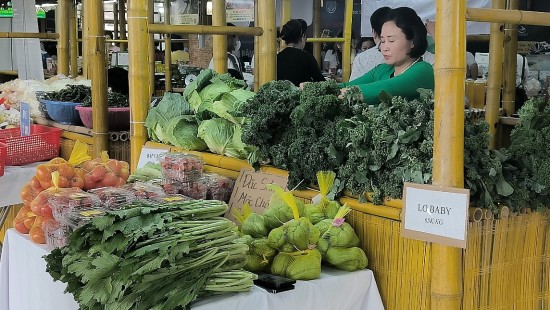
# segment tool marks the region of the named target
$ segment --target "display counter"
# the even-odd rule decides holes
[[[275,294],[271,294],[259,287],[254,286],[250,292],[213,297],[196,303],[190,308],[200,310],[236,310],[257,309],[268,310],[317,309],[344,309],[348,310],[361,309],[375,310],[384,309],[372,271],[368,270],[349,272],[324,268],[320,279],[309,281],[297,281],[295,290]],[[55,282],[46,271],[46,262],[42,257],[50,252],[44,245],[33,244],[27,236],[10,229],[7,233],[4,242],[4,247],[0,262],[0,309],[9,310],[37,309],[48,310],[77,310],[78,306],[72,295],[63,293],[66,283]]]

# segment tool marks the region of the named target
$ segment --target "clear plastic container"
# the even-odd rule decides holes
[[[147,183],[138,181],[138,182],[127,184],[121,188],[126,189],[133,193],[137,199],[149,199],[151,198],[166,195],[161,185]]]
[[[159,160],[163,177],[167,182],[165,183],[184,182],[193,182],[199,179],[202,175],[204,164],[204,162],[200,156],[186,153],[166,153],[159,156]]]
[[[68,214],[67,215],[62,223],[66,225],[73,230],[78,228],[84,225],[96,217],[105,215],[106,213],[104,209],[98,208],[83,210],[76,210]]]
[[[172,194],[174,195],[157,196],[157,197],[150,198],[148,202],[150,204],[156,204],[165,206],[168,205],[176,205],[183,202],[187,201],[192,200],[191,198],[186,196],[177,194]]]
[[[208,188],[207,199],[214,200],[218,200],[228,202],[231,196],[234,187],[235,181],[227,177],[218,174],[212,173],[207,173],[209,174],[204,174],[201,180],[206,183]]]
[[[89,210],[99,208],[101,204],[100,200],[98,196],[94,194],[85,192],[74,193],[60,194],[53,196],[49,198],[48,202],[52,210],[53,217],[60,222],[65,222],[68,215],[73,212],[77,212],[83,210]]]
[[[202,178],[197,181],[189,183],[183,183],[181,187],[180,194],[190,197],[194,199],[207,199],[208,197],[209,186],[207,182],[202,182]]]
[[[102,207],[109,209],[117,209],[121,207],[129,204],[133,202],[137,199],[135,194],[131,191],[123,188],[113,187],[104,187],[90,190],[90,192],[98,196],[101,202]]]
[[[62,224],[55,220],[51,219],[43,223],[42,227],[44,231],[45,241],[46,239],[46,244],[51,250],[62,247],[67,245],[69,234],[70,236],[70,228]]]

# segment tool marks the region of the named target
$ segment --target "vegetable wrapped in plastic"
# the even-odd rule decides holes
[[[271,268],[271,274],[287,277],[296,280],[310,280],[319,278],[321,271],[321,254],[316,248],[311,250],[300,251],[289,253],[281,252],[275,256]]]
[[[327,250],[332,247],[343,247],[345,248],[357,246],[359,245],[359,239],[351,225],[344,221],[344,216],[352,210],[346,205],[345,205],[340,208],[340,210],[334,219],[326,219],[316,224],[315,227],[319,229],[321,235],[317,243],[318,248],[322,255],[325,257]]]
[[[321,199],[318,203],[305,205],[305,215],[314,225],[323,220],[328,218],[333,219],[341,205],[336,201],[329,199],[329,192],[333,185],[336,177],[335,173],[331,171],[318,171],[317,174],[317,179],[320,190]]]
[[[248,235],[252,236],[253,238],[257,238],[266,237],[269,232],[265,225],[264,216],[256,213],[252,213],[243,221],[241,228],[242,233]]]
[[[264,217],[266,226],[269,230],[282,226],[284,223],[289,221],[294,218],[293,211],[289,207],[288,203],[281,198],[280,192],[283,192],[283,189],[276,185],[270,184],[265,187],[275,192],[270,199],[268,207],[264,213]],[[304,214],[304,206],[303,202],[298,199],[294,198],[295,203],[298,209],[298,218]]]
[[[255,239],[248,235],[244,235],[235,242],[241,243],[245,243],[249,246],[249,250],[247,253],[247,262],[243,269],[253,272],[268,270],[270,267],[274,257],[278,253],[275,249],[269,246],[267,238],[263,238]]]
[[[304,250],[311,249],[318,241],[320,234],[319,230],[305,217],[300,218],[298,208],[294,198],[291,192],[285,192],[279,187],[276,192],[287,204],[287,208],[290,209],[293,215],[293,219],[283,224],[283,226],[273,229],[268,236],[269,245],[278,250],[284,252],[293,252],[297,250]]]
[[[349,271],[354,271],[364,269],[367,267],[368,261],[366,255],[363,250],[357,247],[344,248],[340,247],[332,247],[328,249],[325,255],[326,262],[335,267],[342,270]]]

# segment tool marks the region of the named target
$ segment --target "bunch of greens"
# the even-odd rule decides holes
[[[44,94],[44,99],[48,100],[57,101],[68,102],[81,103],[86,102],[87,98],[91,98],[91,88],[87,86],[81,85],[67,85],[66,87],[58,91],[54,92],[49,92]]]
[[[112,92],[108,92],[107,97],[107,101],[108,107],[129,107],[129,97],[126,95],[116,92],[110,91]],[[92,106],[92,99],[91,90],[89,94],[82,102],[82,106]]]
[[[128,177],[128,182],[131,183],[138,181],[146,182],[148,181],[162,179],[162,175],[161,168],[160,164],[151,163],[147,163],[142,167],[137,169]]]
[[[71,234],[67,246],[53,251],[45,257],[48,271],[54,279],[67,283],[67,292],[72,293],[82,309],[183,309],[199,297],[226,292],[248,291],[253,284],[256,275],[240,270],[246,263],[247,244],[234,242],[238,237],[237,227],[231,221],[219,217],[228,209],[225,203],[217,201],[172,201],[162,205],[148,204],[141,202],[96,218]]]

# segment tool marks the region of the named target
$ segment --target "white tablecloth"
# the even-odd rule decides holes
[[[4,174],[0,179],[0,207],[12,205],[21,203],[22,201],[19,195],[20,191],[24,185],[28,183],[35,174],[36,170],[36,166],[44,162],[39,162],[27,165],[21,166],[6,166]]]
[[[347,310],[364,309],[373,310],[384,309],[381,300],[372,272],[367,270],[350,273],[332,269],[324,269],[321,278],[313,281],[297,281],[295,290],[274,294],[268,293],[261,288],[254,286],[251,292],[214,297],[195,303],[191,308],[197,310],[286,310],[331,309]],[[55,282],[45,270],[46,263],[41,257],[49,253],[45,247],[33,244],[28,237],[10,229],[6,234],[2,256],[0,260],[0,310],[72,310],[79,309],[71,294],[63,294],[66,284],[59,282]]]

